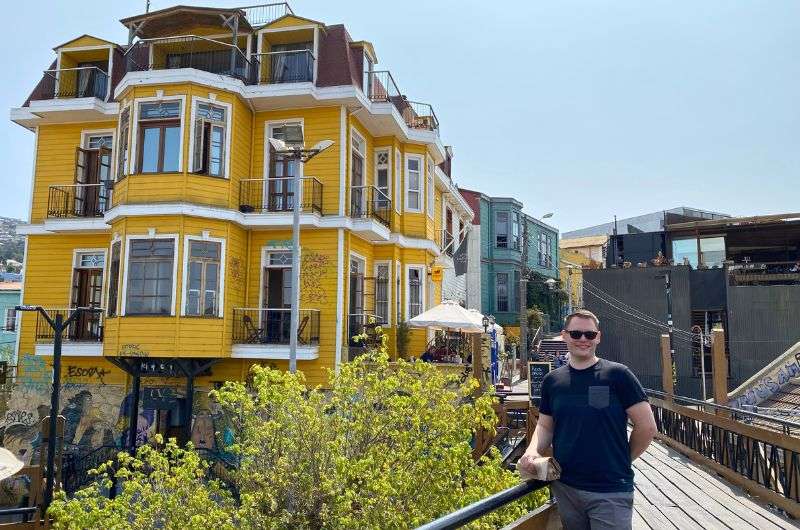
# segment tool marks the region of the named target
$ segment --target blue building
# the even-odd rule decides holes
[[[15,306],[19,305],[21,300],[21,283],[17,282],[5,282],[0,282],[0,361],[4,361],[9,362],[13,361],[17,335],[16,317]]]
[[[473,263],[469,270],[481,272],[468,280],[467,305],[486,314],[492,314],[500,325],[513,328],[519,325],[519,311],[520,307],[519,284],[523,267],[523,239],[527,233],[528,249],[527,270],[537,273],[531,276],[531,281],[558,280],[558,230],[551,226],[523,212],[523,204],[514,198],[491,197],[476,191],[460,189],[461,193],[475,213],[471,237],[469,258]],[[551,315],[551,319],[557,318],[561,315]]]

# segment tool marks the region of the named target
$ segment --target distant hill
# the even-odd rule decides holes
[[[16,230],[17,225],[23,223],[21,220],[12,218],[0,217],[0,260],[4,261],[8,259],[12,259],[21,263],[23,261],[24,247],[24,236],[17,235]]]

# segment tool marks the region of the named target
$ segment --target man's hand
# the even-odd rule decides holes
[[[534,464],[534,460],[540,457],[540,455],[534,452],[530,452],[526,451],[517,463],[517,470],[522,474],[532,475],[536,472]]]

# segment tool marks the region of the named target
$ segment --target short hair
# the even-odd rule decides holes
[[[592,312],[588,310],[584,309],[580,309],[575,311],[568,315],[565,319],[564,329],[568,328],[570,323],[573,318],[582,318],[592,320],[595,324],[598,329],[600,328],[600,322],[597,316]]]

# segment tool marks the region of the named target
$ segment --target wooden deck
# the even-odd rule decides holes
[[[643,455],[634,462],[636,492],[635,496],[633,526],[634,530],[656,529],[660,530],[681,529],[747,529],[770,530],[800,528],[800,521],[793,521],[770,510],[744,492],[670,448],[655,440]]]

